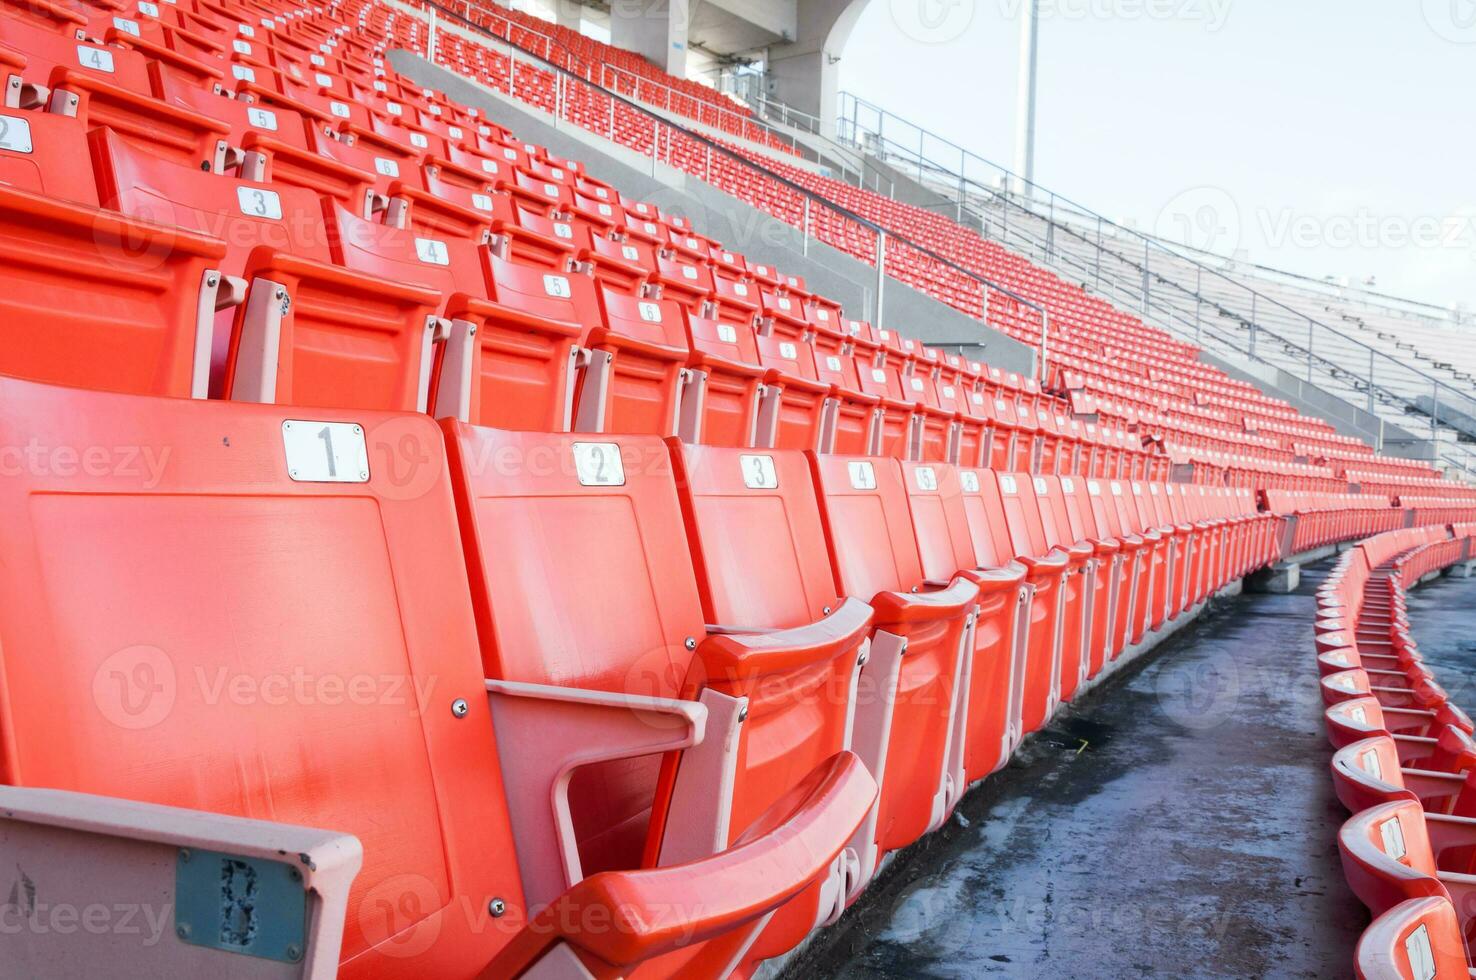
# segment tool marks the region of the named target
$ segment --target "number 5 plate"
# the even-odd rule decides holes
[[[287,420],[282,423],[283,442],[289,475],[296,482],[364,483],[369,479],[368,455],[363,430],[358,424],[325,422],[306,420]]]

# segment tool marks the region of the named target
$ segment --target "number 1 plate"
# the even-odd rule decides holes
[[[296,482],[360,483],[368,482],[369,470],[367,448],[362,428],[358,424],[325,422],[306,420],[287,420],[282,423],[283,442],[289,475]]]

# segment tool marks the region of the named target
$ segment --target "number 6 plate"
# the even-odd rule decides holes
[[[362,428],[358,424],[325,422],[306,420],[286,420],[281,424],[286,461],[290,478],[297,482],[366,483],[369,476],[367,448]]]

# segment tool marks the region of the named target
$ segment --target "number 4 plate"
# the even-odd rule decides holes
[[[362,427],[356,424],[298,420],[287,420],[282,423],[283,442],[289,475],[296,482],[362,483],[369,479],[369,469],[366,443]]]

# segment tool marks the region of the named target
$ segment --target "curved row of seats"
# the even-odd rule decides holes
[[[1476,747],[1471,720],[1439,684],[1409,633],[1406,590],[1450,565],[1476,560],[1476,523],[1408,528],[1379,534],[1346,553],[1319,591],[1315,637],[1328,737],[1335,750],[1330,767],[1337,796],[1352,815],[1339,831],[1338,842],[1347,883],[1375,918],[1361,939],[1355,956],[1357,975],[1365,980],[1444,980],[1473,976],[1467,951],[1476,921],[1476,882],[1472,860],[1476,853]]]

